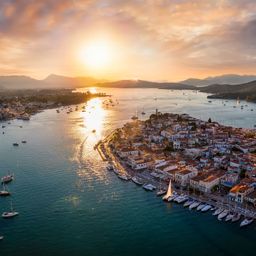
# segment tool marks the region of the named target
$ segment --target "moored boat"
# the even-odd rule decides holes
[[[127,175],[123,174],[119,174],[118,176],[121,180],[128,181],[129,179],[129,177]]]
[[[190,206],[194,201],[193,199],[190,199],[186,201],[183,206],[186,207]]]
[[[233,219],[231,218],[233,218],[235,214],[232,212],[230,213],[226,216],[225,221],[227,222],[231,220]]]
[[[3,183],[3,190],[0,191],[0,196],[9,196],[10,194],[11,193],[7,190],[6,189],[5,185]]]
[[[9,174],[1,178],[2,185],[4,182],[5,184],[10,182],[13,181],[14,177],[14,175],[13,174]]]
[[[253,218],[246,218],[240,223],[240,227],[243,227],[248,225],[252,223],[254,220]]]
[[[166,190],[164,189],[159,189],[156,193],[157,196],[161,196],[165,194],[166,194]]]
[[[171,179],[170,179],[167,191],[166,195],[164,195],[162,199],[166,201],[170,198],[168,197],[171,197],[173,194],[172,190],[172,186]]]
[[[133,176],[131,180],[136,184],[141,186],[142,184],[143,186],[143,182],[138,179],[138,178],[134,176],[134,178]]]
[[[150,184],[146,184],[142,186],[144,187],[143,188],[148,191],[152,191],[156,189],[156,187],[154,185]]]
[[[200,202],[198,201],[196,201],[190,205],[189,208],[191,210],[199,206]]]
[[[219,215],[220,213],[224,211],[225,210],[221,208],[217,208],[212,215],[215,216]]]
[[[206,204],[201,210],[201,212],[206,212],[212,208],[212,206],[208,204]]]
[[[11,204],[11,208],[9,212],[3,212],[2,217],[7,219],[8,218],[12,218],[17,216],[18,214],[19,216],[19,212],[14,211],[12,204],[12,201]]]
[[[241,214],[237,213],[233,216],[233,217],[231,221],[234,222],[238,221],[241,217]]]
[[[225,210],[218,215],[218,220],[221,220],[229,214],[229,210]]]
[[[203,203],[201,203],[197,208],[196,210],[199,211],[201,211],[206,205]]]

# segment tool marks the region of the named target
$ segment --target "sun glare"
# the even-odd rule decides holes
[[[79,54],[82,62],[86,64],[89,67],[94,69],[98,69],[106,67],[109,63],[111,59],[111,53],[109,45],[105,42],[95,42],[88,45],[84,46],[81,50]]]

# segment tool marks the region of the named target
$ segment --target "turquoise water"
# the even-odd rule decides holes
[[[205,94],[189,92],[172,92],[154,89],[108,89],[114,96],[114,103],[117,98],[120,103],[114,107],[104,108],[101,103],[105,99],[94,99],[87,103],[87,113],[73,112],[69,115],[64,112],[57,114],[55,110],[48,110],[34,116],[29,122],[13,121],[4,129],[6,134],[0,134],[0,176],[4,175],[9,169],[15,173],[15,181],[9,185],[14,208],[21,213],[17,218],[10,220],[0,219],[0,233],[6,237],[0,244],[0,255],[14,256],[19,255],[117,255],[186,255],[190,253],[204,255],[255,255],[256,246],[255,241],[256,235],[255,224],[241,230],[238,224],[221,223],[209,213],[190,212],[179,205],[164,203],[152,193],[146,192],[132,183],[122,182],[112,173],[105,170],[105,164],[93,149],[94,144],[113,129],[128,121],[136,111],[140,113],[143,108],[147,115],[154,112],[156,107],[163,112],[187,113],[203,119],[211,118],[224,124],[251,128],[256,122],[256,105],[251,103],[247,109],[233,108],[236,102],[230,100],[225,108],[220,100],[214,100],[209,104]],[[9,210],[10,198],[0,198],[0,211]],[[12,146],[12,142],[19,142],[24,139],[29,142],[16,148]],[[92,129],[96,129],[96,133],[91,133]]]

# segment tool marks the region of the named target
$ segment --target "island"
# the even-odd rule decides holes
[[[33,89],[28,90],[6,90],[0,91],[0,121],[3,121],[18,118],[16,119],[29,120],[31,115],[35,114],[46,109],[55,108],[83,103],[93,98],[98,97],[104,97],[108,95],[101,93],[92,93],[88,91],[84,93],[80,92],[75,92],[71,89],[43,89],[39,90]]]
[[[211,120],[203,121],[185,114],[161,113],[156,110],[156,113],[151,115],[148,120],[142,121],[137,119],[127,123],[121,128],[115,130],[95,146],[104,160],[109,162],[107,169],[115,172],[119,178],[125,181],[131,180],[145,189],[152,191],[156,189],[158,195],[163,195],[167,193],[168,197],[164,196],[165,201],[175,201],[193,209],[204,211],[212,210],[214,215],[218,215],[218,220],[237,221],[243,216],[246,218],[239,225],[244,226],[250,224],[256,216],[256,130],[224,126]]]

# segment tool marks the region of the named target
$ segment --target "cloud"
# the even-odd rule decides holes
[[[69,51],[79,40],[85,40],[102,35],[112,37],[119,43],[125,63],[119,73],[124,75],[131,74],[145,77],[149,76],[153,77],[151,70],[155,72],[155,79],[172,79],[175,74],[202,76],[203,72],[217,73],[232,70],[236,72],[256,72],[256,48],[255,44],[256,30],[256,2],[252,0],[197,0],[193,1],[183,0],[135,0],[131,1],[117,0],[64,0],[60,1],[52,0],[37,1],[29,0],[4,0],[0,4],[0,55],[10,69],[21,70],[29,70],[46,74],[51,68],[66,72],[75,61]],[[66,66],[60,59],[65,58]],[[137,70],[143,71],[139,75]]]

